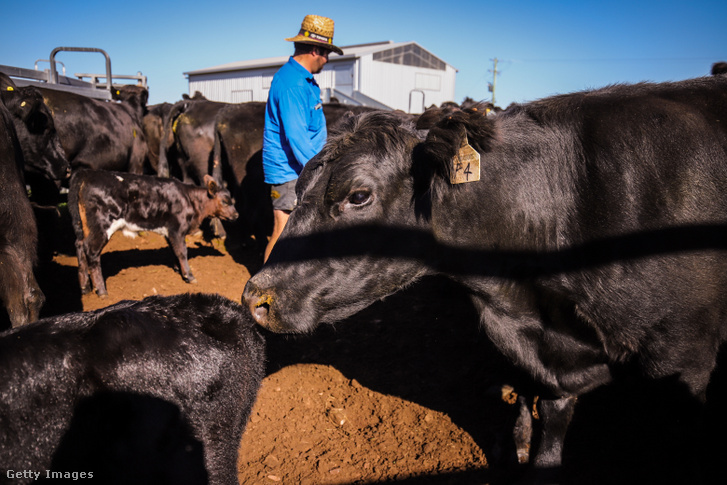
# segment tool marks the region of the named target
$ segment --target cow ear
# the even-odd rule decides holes
[[[204,177],[204,181],[208,191],[210,195],[215,195],[219,190],[219,185],[215,180],[214,178],[209,175],[205,175]]]
[[[462,145],[465,138],[480,153],[490,152],[495,136],[495,125],[493,120],[487,118],[487,110],[479,106],[453,113],[441,119],[429,130],[426,143],[441,155],[437,158],[445,160],[450,159]]]
[[[421,194],[431,189],[435,194],[444,193],[439,190],[449,186],[451,178],[452,162],[465,140],[480,154],[489,152],[494,142],[495,132],[494,120],[487,118],[487,111],[478,105],[473,108],[453,112],[438,121],[429,131],[425,142],[416,147],[414,153],[414,163],[412,169],[415,182],[415,191]]]
[[[5,74],[4,73],[0,73],[0,91],[11,91],[15,90],[17,86],[15,84],[11,78]]]
[[[33,115],[40,111],[40,104],[44,103],[40,96],[34,96],[33,93],[15,91],[19,94],[12,96],[11,102],[6,102],[6,105],[11,112],[24,123],[27,124]]]

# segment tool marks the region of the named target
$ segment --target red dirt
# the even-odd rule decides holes
[[[358,365],[390,367],[392,357],[351,355],[352,349],[324,349],[328,346],[339,347],[352,336],[323,328],[320,335],[293,337],[266,334],[269,344],[269,374],[264,382],[240,447],[239,472],[240,483],[366,483],[428,475],[475,476],[487,467],[485,455],[470,434],[454,423],[447,413],[363,384],[368,379],[407,379],[409,370],[389,368],[385,375],[366,376],[373,370],[352,369],[346,364],[337,367],[335,353],[343,352]],[[190,266],[198,281],[193,285],[185,283],[173,268],[175,261],[162,236],[151,233],[132,239],[116,233],[103,251],[102,264],[109,294],[108,298],[100,299],[94,293],[81,296],[76,287],[77,258],[69,254],[56,254],[44,273],[79,299],[84,311],[101,308],[125,299],[140,299],[153,294],[167,295],[185,292],[215,292],[238,302],[250,273],[244,258],[250,257],[249,266],[260,265],[260,259],[250,251],[242,251],[242,258],[234,258],[222,243],[208,243],[199,236],[188,238]],[[68,305],[75,298],[49,293],[46,308]],[[418,387],[427,383],[405,381],[392,384],[407,387],[407,393],[423,392]],[[369,355],[374,349],[365,348],[386,346],[371,340],[362,345]],[[331,359],[321,359],[319,354],[331,353]],[[357,338],[359,346],[366,339]]]
[[[380,303],[335,326],[326,326],[307,336],[267,335],[269,368],[242,441],[238,465],[240,483],[329,484],[368,483],[450,483],[455,484],[512,483],[513,467],[504,465],[511,454],[509,432],[517,409],[503,402],[498,392],[509,372],[477,327],[477,317],[463,292],[452,284],[431,278]],[[102,300],[94,294],[81,296],[77,286],[76,259],[68,238],[61,230],[56,237],[63,248],[41,266],[39,280],[48,299],[43,316],[104,307],[123,299],[139,299],[156,293],[167,295],[185,292],[215,292],[238,302],[247,278],[261,265],[260,254],[231,242],[211,244],[198,237],[188,238],[190,264],[199,283],[186,285],[173,267],[175,260],[162,237],[150,233],[132,240],[116,233],[101,258],[110,297]],[[566,462],[571,483],[627,483],[627,476],[650,484],[657,477],[667,484],[685,470],[670,457],[689,455],[691,443],[669,441],[668,456],[662,442],[673,430],[654,433],[664,423],[641,418],[647,407],[637,407],[640,416],[630,416],[635,388],[628,386],[624,392],[611,391],[590,400],[586,396],[579,404]]]

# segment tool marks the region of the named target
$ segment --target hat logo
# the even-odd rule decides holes
[[[298,35],[302,35],[311,39],[313,39],[319,41],[328,43],[332,43],[332,38],[318,34],[317,33],[301,29],[301,30]]]
[[[327,44],[328,48],[341,55],[343,54],[342,50],[333,44],[334,22],[329,18],[313,15],[307,15],[304,19],[298,34],[296,37],[284,39],[287,41],[307,43],[308,44]]]

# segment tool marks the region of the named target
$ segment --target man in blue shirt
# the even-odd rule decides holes
[[[304,165],[323,148],[327,135],[326,124],[322,108],[320,88],[312,75],[321,72],[331,51],[342,54],[341,49],[332,44],[334,23],[331,19],[314,15],[307,15],[297,36],[285,40],[294,42],[295,50],[293,55],[278,71],[273,78],[267,100],[263,141],[263,166],[266,183],[271,185],[271,195],[274,213],[273,233],[265,251],[264,260],[268,259],[270,252],[287,222],[290,213],[297,203],[295,192],[295,183]]]

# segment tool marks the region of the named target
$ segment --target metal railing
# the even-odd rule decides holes
[[[113,79],[124,79],[136,80],[138,85],[148,88],[147,77],[138,72],[137,75],[112,75],[110,58],[104,50],[96,48],[76,47],[58,47],[52,50],[49,60],[39,59],[35,61],[35,69],[28,69],[11,66],[0,65],[0,71],[12,78],[16,85],[21,86],[29,85],[70,92],[90,97],[108,100],[112,99]],[[105,74],[75,74],[76,78],[66,76],[66,65],[55,59],[57,53],[62,51],[79,52],[97,52],[104,56],[106,70]],[[50,62],[50,69],[38,70],[38,62]],[[64,73],[60,76],[56,69],[56,64],[61,64]],[[84,77],[90,78],[91,82],[83,80]]]
[[[57,53],[62,51],[77,52],[96,52],[100,53],[105,57],[106,75],[106,87],[110,93],[111,92],[112,86],[111,61],[107,53],[103,50],[98,48],[76,47],[57,47],[51,52],[50,59],[50,68],[51,84],[58,84],[58,74],[56,70],[56,62],[55,57]]]

